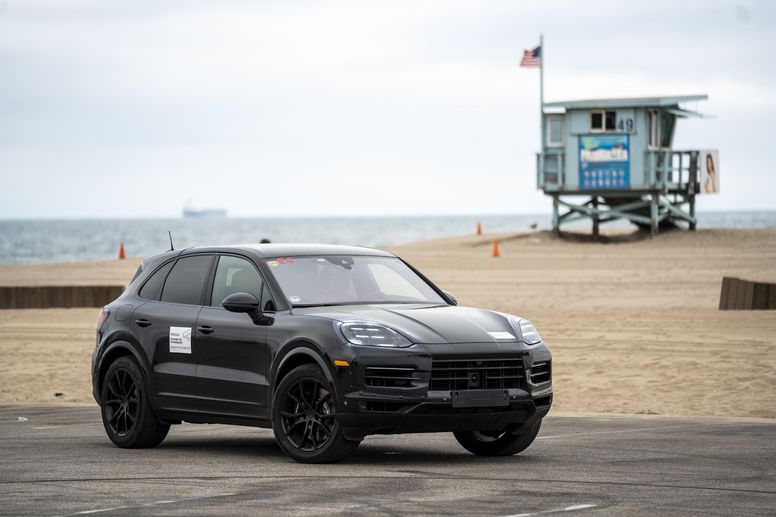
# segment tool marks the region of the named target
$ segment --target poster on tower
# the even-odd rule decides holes
[[[699,153],[698,166],[698,181],[700,189],[700,193],[719,193],[719,155],[717,150],[701,150]]]
[[[629,135],[616,135],[587,135],[579,136],[579,190],[613,190],[630,189]]]

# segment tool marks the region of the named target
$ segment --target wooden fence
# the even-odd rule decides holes
[[[0,286],[0,309],[60,308],[93,307],[101,307],[116,299],[124,290],[124,286],[114,285],[82,285],[74,286]]]
[[[719,310],[776,310],[776,284],[755,282],[740,279],[733,277],[723,277],[721,291],[719,306]]]

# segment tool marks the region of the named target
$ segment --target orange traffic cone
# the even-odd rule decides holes
[[[476,228],[476,234],[477,236],[481,236],[482,234],[482,229],[481,224],[478,220]]]
[[[126,257],[123,241],[121,241],[120,244],[119,254],[118,259],[120,260],[124,260]]]
[[[493,243],[492,257],[500,257],[500,253],[499,242],[498,240],[494,240]]]

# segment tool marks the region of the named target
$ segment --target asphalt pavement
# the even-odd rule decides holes
[[[185,424],[173,427],[163,445],[151,450],[124,450],[114,447],[105,436],[96,407],[0,406],[0,514],[7,515],[324,515],[328,514],[413,515],[550,515],[554,513],[586,515],[648,515],[661,514],[772,515],[776,512],[776,421],[763,420],[622,416],[582,417],[548,416],[536,442],[520,455],[503,458],[478,458],[461,448],[450,433],[367,437],[353,457],[337,465],[301,465],[288,460],[275,444],[270,430],[230,426]]]

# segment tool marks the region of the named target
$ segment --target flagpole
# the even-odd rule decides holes
[[[543,43],[543,34],[540,34],[539,46],[540,50],[539,56],[540,72],[540,115],[541,147],[540,151],[543,155],[545,147],[545,140],[546,136],[545,131],[545,125],[543,107],[544,103],[543,78],[543,73],[545,58],[545,51]]]

